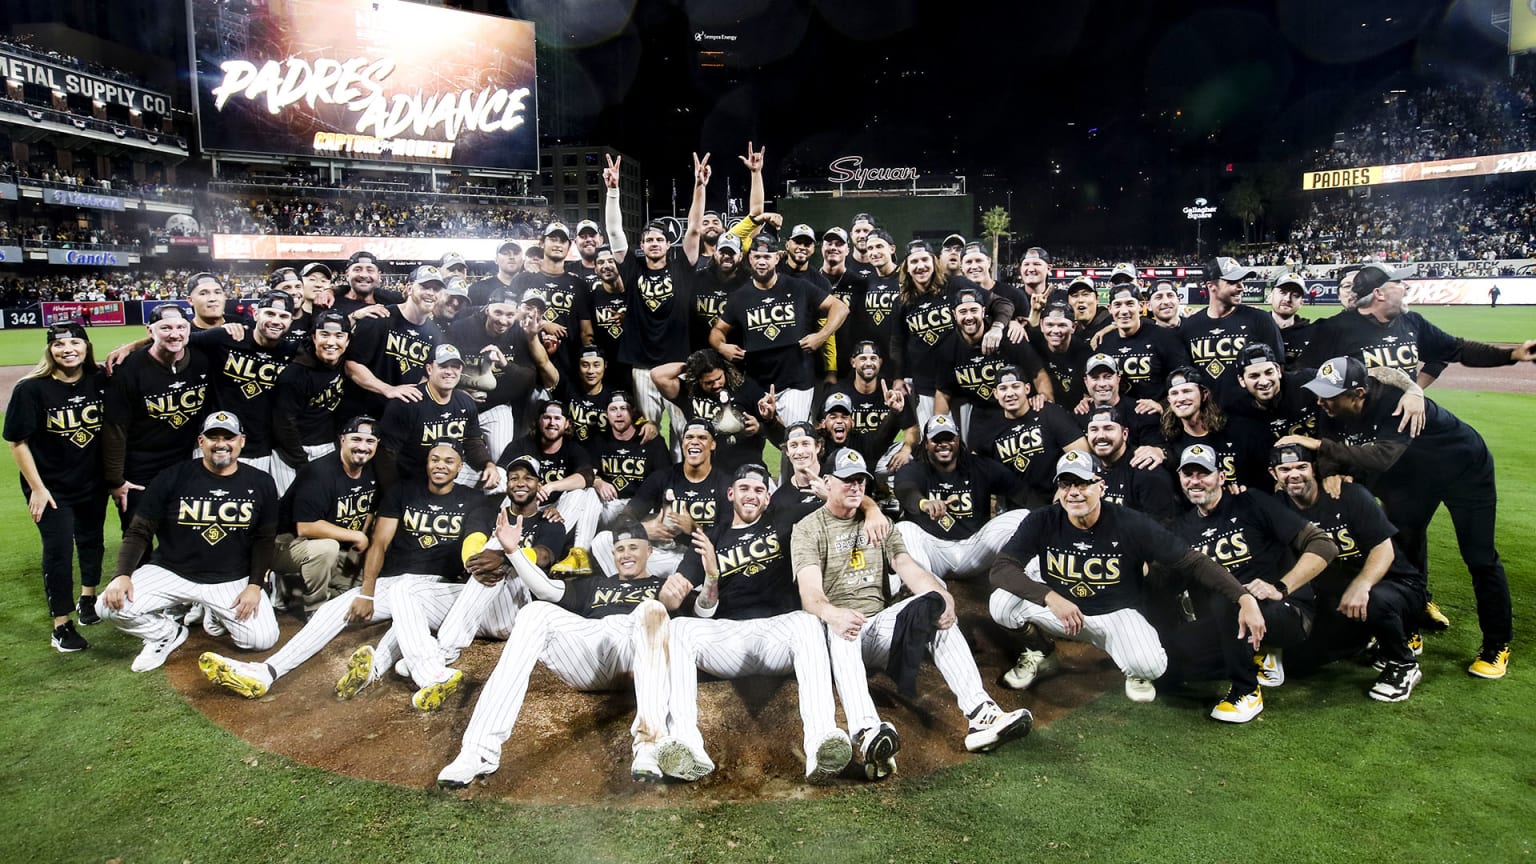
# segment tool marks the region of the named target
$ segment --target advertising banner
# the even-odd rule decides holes
[[[1380,185],[1455,177],[1518,173],[1536,170],[1536,151],[1519,152],[1440,160],[1354,168],[1308,171],[1302,177],[1302,189],[1306,191]]]
[[[0,264],[18,264],[23,262],[23,250],[18,246],[0,245]]]
[[[533,23],[392,0],[291,0],[278,4],[230,4],[221,0],[192,0],[200,136],[203,150],[537,171],[537,120],[534,29]]]
[[[124,307],[120,301],[90,301],[86,302],[42,302],[42,325],[47,326],[55,323],[78,320],[91,325],[122,325],[126,323]]]
[[[176,305],[182,308],[184,313],[189,320],[194,316],[190,302],[185,300],[143,300],[139,301],[141,312],[137,324],[150,320],[150,316],[155,308],[161,305],[169,304]]]
[[[19,191],[16,183],[9,182],[0,182],[0,201],[15,201],[19,200]]]
[[[29,306],[4,309],[0,319],[3,319],[4,328],[9,329],[33,327],[42,327],[41,312],[38,303]]]
[[[1491,303],[1490,291],[1496,286],[1499,290],[1498,301],[1499,305],[1536,305],[1536,276],[1513,276],[1458,279],[1405,279],[1407,290],[1405,301],[1410,305],[1486,305]]]
[[[21,84],[31,84],[69,95],[79,95],[104,103],[136,111],[167,115],[171,112],[171,100],[167,95],[142,86],[91,74],[80,69],[54,63],[4,45],[0,45],[0,77]]]
[[[124,252],[94,251],[50,248],[47,252],[48,263],[58,265],[101,267],[130,267],[129,253]]]
[[[73,190],[46,188],[42,191],[44,203],[49,204],[119,211],[125,210],[126,203],[124,199],[113,195]]]
[[[497,248],[505,241],[493,238],[429,238],[295,235],[247,235],[213,234],[212,239],[212,256],[214,260],[263,261],[342,261],[359,251],[368,251],[384,261],[437,261],[450,252],[456,252],[470,261],[489,262],[494,260]],[[516,241],[524,248],[536,244],[533,240]]]

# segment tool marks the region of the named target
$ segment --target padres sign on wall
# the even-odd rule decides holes
[[[520,170],[537,169],[537,122],[533,24],[527,22],[431,7],[399,0],[289,0],[280,4],[232,4],[217,0],[194,0],[192,6],[197,58],[197,106],[202,148],[214,152],[257,153]]]

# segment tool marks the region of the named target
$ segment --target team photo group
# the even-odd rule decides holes
[[[967,722],[964,749],[982,754],[1029,735],[1034,717],[994,696],[1063,672],[1057,641],[1088,642],[1119,668],[1128,701],[1153,702],[1161,688],[1211,681],[1210,718],[1241,725],[1263,712],[1265,691],[1332,662],[1360,663],[1360,703],[1407,701],[1423,675],[1417,658],[1450,623],[1434,602],[1429,569],[1429,523],[1443,504],[1475,596],[1481,649],[1466,661],[1470,676],[1502,679],[1510,661],[1512,598],[1496,543],[1495,461],[1479,433],[1424,394],[1447,364],[1493,368],[1536,359],[1536,343],[1484,344],[1445,333],[1405,305],[1404,272],[1376,262],[1340,268],[1338,307],[1313,305],[1302,275],[1273,279],[1263,309],[1242,302],[1259,273],[1228,257],[1206,261],[1197,280],[1158,280],[1122,263],[1104,279],[1052,280],[1050,251],[1036,246],[1001,274],[992,242],[895,238],[868,212],[839,225],[790,224],[764,207],[763,151],[749,144],[738,160],[752,179],[744,218],[707,211],[711,156],[694,155],[692,205],[685,224],[649,223],[632,239],[620,227],[620,160],[608,160],[605,224],[548,222],[537,241],[503,242],[488,276],[455,253],[399,276],[371,253],[274,270],[261,296],[241,298],[211,272],[191,276],[179,302],[152,307],[142,338],[125,346],[95,344],[83,321],[50,325],[40,363],[14,387],[3,425],[40,538],[42,583],[58,652],[88,649],[82,628],[109,626],[142,640],[134,672],[194,661],[210,683],[256,700],[338,638],[351,654],[334,696],[347,700],[390,675],[411,681],[410,711],[436,711],[471,682],[477,690],[459,751],[443,754],[438,784],[460,789],[497,770],[539,663],[577,691],[633,691],[630,769],[636,781],[699,780],[715,769],[698,709],[699,677],[794,676],[807,782],[894,774],[903,734],[879,714],[868,680],[883,672],[908,696],[931,661]],[[980,600],[1016,658],[998,683],[984,682],[951,590]],[[476,639],[503,643],[490,677],[474,683],[455,664]],[[197,657],[177,650],[196,627],[229,646]],[[123,539],[115,561],[104,562],[107,510],[116,510]],[[280,646],[280,614],[303,624]]]

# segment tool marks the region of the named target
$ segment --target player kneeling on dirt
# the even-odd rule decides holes
[[[662,780],[664,760],[679,779],[695,780],[713,770],[713,763],[667,734],[669,691],[668,648],[669,630],[668,611],[677,610],[694,586],[676,572],[667,577],[651,576],[646,569],[651,547],[645,531],[634,521],[623,522],[613,530],[615,575],[598,574],[557,583],[519,552],[508,556],[516,573],[536,600],[520,610],[498,664],[485,685],[468,724],[459,754],[437,776],[440,787],[461,788],[498,769],[503,745],[510,736],[526,696],[533,667],[540,660],[563,681],[579,690],[609,689],[627,673],[633,674],[637,705],[631,773],[639,781]],[[501,513],[495,534],[504,549],[516,550],[521,545],[521,518],[513,524]]]

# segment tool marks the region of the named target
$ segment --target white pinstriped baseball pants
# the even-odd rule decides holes
[[[505,589],[507,579],[492,588],[471,580],[466,583],[435,582],[417,579],[396,587],[392,599],[394,622],[374,651],[373,671],[381,676],[403,656],[418,689],[444,681],[452,674],[445,663],[478,635],[504,640],[510,633],[519,607],[518,596],[526,597],[526,591]],[[440,640],[446,620],[454,614],[453,610],[460,610],[455,623],[456,632],[467,632],[469,637],[450,654]],[[433,638],[432,630],[438,630],[439,638]],[[512,580],[518,590],[522,582]]]
[[[856,640],[848,640],[823,628],[831,662],[832,673],[848,724],[850,736],[856,735],[858,731],[876,726],[880,721],[869,691],[866,667],[883,669],[888,661],[892,637],[898,615],[915,597],[900,601],[868,619]],[[938,631],[929,647],[930,655],[956,699],[958,707],[967,716],[984,702],[991,700],[984,687],[971,649],[957,625]]]
[[[1166,671],[1168,663],[1167,655],[1155,630],[1137,610],[1129,608],[1098,615],[1085,614],[1083,627],[1076,635],[1068,636],[1060,620],[1048,607],[1037,605],[999,588],[993,592],[989,601],[991,618],[1005,628],[1016,630],[1031,622],[1054,638],[1077,640],[1091,644],[1108,654],[1125,675],[1156,680]]]
[[[671,623],[671,718],[673,735],[704,751],[697,715],[698,669],[720,678],[794,673],[798,684],[799,705],[807,754],[812,754],[824,736],[837,728],[830,665],[820,621],[805,611],[796,611],[772,617],[741,620],[692,618],[679,618]]]
[[[180,617],[168,610],[180,610],[189,605],[201,604],[222,623],[236,646],[245,650],[267,650],[279,639],[278,625],[269,598],[262,592],[256,613],[244,622],[235,619],[234,604],[249,582],[245,579],[213,584],[194,582],[158,565],[144,564],[131,573],[133,598],[125,602],[121,609],[112,609],[98,601],[97,608],[101,618],[123,632],[141,638],[147,643],[169,638],[177,632]]]
[[[347,627],[346,616],[353,600],[361,594],[361,587],[355,587],[332,598],[317,609],[302,629],[265,662],[273,669],[274,677],[281,677],[301,665],[320,651]],[[401,588],[403,580],[416,579],[436,581],[438,577],[431,575],[404,574],[399,576],[378,578],[375,583],[373,597],[373,613],[368,623],[390,620],[393,616],[393,593]]]
[[[491,765],[499,765],[502,746],[510,736],[525,699],[533,666],[540,660],[565,683],[578,690],[610,689],[626,671],[634,674],[637,712],[632,731],[640,741],[656,741],[666,734],[669,695],[668,652],[669,625],[666,609],[656,600],[646,600],[629,614],[586,619],[549,602],[535,601],[520,611],[497,665],[484,686],[465,732],[461,753],[475,753]]]
[[[1016,532],[1020,524],[1029,511],[1021,508],[1003,513],[988,521],[971,537],[957,540],[937,539],[915,523],[906,521],[896,522],[895,529],[899,532],[908,552],[917,563],[942,581],[947,577],[961,578],[985,573],[992,561]]]

